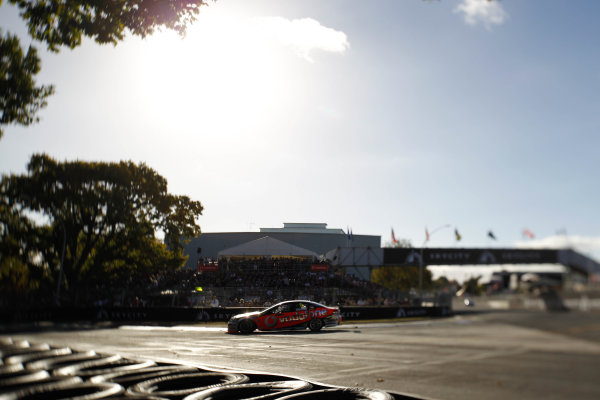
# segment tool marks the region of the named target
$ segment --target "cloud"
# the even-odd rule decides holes
[[[590,256],[596,259],[600,259],[600,237],[572,236],[560,235],[556,235],[545,238],[534,240],[520,241],[515,243],[516,248],[533,248],[537,249],[546,248],[562,249],[571,248],[586,255]]]
[[[489,31],[493,25],[502,25],[508,17],[508,15],[499,2],[495,0],[463,0],[456,8],[454,12],[463,14],[465,22],[470,25],[476,25],[481,22]]]
[[[299,56],[310,62],[315,62],[311,57],[311,53],[315,50],[343,54],[350,46],[346,33],[322,25],[317,21],[311,18],[289,20],[282,17],[260,17],[255,19],[255,24],[262,33],[266,36],[274,39],[286,46],[293,48]]]

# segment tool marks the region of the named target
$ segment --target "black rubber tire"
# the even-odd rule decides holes
[[[354,388],[335,388],[331,389],[325,389],[298,393],[287,396],[281,397],[278,400],[300,400],[304,399],[317,400],[394,400],[394,397],[389,393],[377,390]]]
[[[68,399],[87,400],[108,398],[120,395],[124,392],[123,387],[117,384],[111,383],[75,383],[68,386],[64,386],[53,385],[45,387],[35,387],[15,392],[11,394],[11,398],[18,399],[26,399],[30,400],[39,399]]]
[[[24,354],[14,355],[9,357],[5,359],[5,364],[13,364],[22,363],[24,364],[43,359],[48,358],[66,355],[72,354],[72,350],[67,347],[63,348],[55,348],[45,351],[38,351]]]
[[[308,326],[311,331],[316,332],[321,330],[323,326],[324,325],[322,320],[320,319],[313,319],[309,322]]]
[[[238,328],[241,334],[249,334],[253,332],[256,328],[254,323],[252,320],[248,319],[244,319],[239,322]]]
[[[273,383],[271,382],[288,381],[292,379],[288,376],[271,374],[263,373],[249,373],[243,372],[249,379],[247,383],[264,383],[268,382]]]
[[[94,376],[125,371],[139,370],[151,367],[156,366],[156,363],[152,361],[134,361],[123,359],[111,360],[107,358],[102,360],[106,362],[95,362],[78,364],[71,367],[73,372],[66,375],[76,375],[86,379]],[[57,370],[55,374],[60,375],[61,370]]]
[[[2,377],[8,376],[11,374],[20,373],[25,370],[24,366],[20,363],[16,363],[18,364],[12,364],[0,366],[0,376],[4,376]]]
[[[31,362],[26,363],[25,368],[32,370],[42,369],[49,370],[54,370],[66,366],[88,361],[99,359],[103,357],[91,350],[90,351],[73,353],[68,355],[41,359]]]
[[[139,397],[142,396],[155,396],[167,398],[181,398],[208,388],[225,385],[238,384],[247,382],[248,378],[244,374],[209,372],[204,373],[171,375],[148,380],[129,387],[126,393],[129,396]]]
[[[15,355],[25,354],[37,352],[50,350],[50,346],[47,344],[40,344],[25,346],[25,343],[22,342],[22,346],[17,346],[15,345],[11,346],[7,346],[0,348],[0,355],[2,359],[6,359],[8,357]]]
[[[50,374],[46,371],[42,370],[34,371],[24,370],[17,371],[7,374],[0,374],[0,391],[4,391],[8,387],[14,386],[15,385],[32,384],[36,382],[41,381],[50,377]]]
[[[25,390],[30,391],[34,390],[39,391],[53,390],[78,384],[83,383],[83,380],[79,377],[48,377],[43,380],[19,383],[16,383],[12,385],[5,385],[0,388],[0,398],[14,398],[14,393]],[[37,371],[40,372],[47,372],[45,371]]]
[[[259,399],[263,400],[280,398],[282,396],[308,390],[313,386],[309,383],[301,380],[288,380],[288,381],[253,383],[233,385],[228,385],[204,390],[185,397],[184,400],[232,400]]]
[[[128,371],[113,372],[95,376],[90,378],[90,382],[96,383],[103,382],[110,382],[117,383],[127,388],[142,382],[152,379],[169,375],[191,374],[201,372],[203,371],[195,367],[192,367],[173,365],[167,366],[159,366]]]
[[[90,376],[79,373],[83,370],[90,370],[96,368],[100,368],[108,366],[108,368],[116,367],[119,364],[115,364],[122,360],[121,356],[117,355],[113,355],[111,356],[104,356],[100,358],[73,363],[56,369],[55,368],[54,375],[61,376],[72,376],[76,375],[81,376]]]

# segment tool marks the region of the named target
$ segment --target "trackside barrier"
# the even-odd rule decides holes
[[[154,360],[127,359],[117,355],[99,354],[92,350],[81,352],[73,349],[71,356],[50,356],[34,362],[19,362],[12,359],[12,355],[19,354],[32,359],[40,350],[28,341],[16,341],[9,337],[0,337],[0,399],[14,400],[25,399],[140,399],[195,400],[220,399],[224,400],[273,399],[400,400],[423,400],[418,397],[374,389],[351,387],[335,387],[281,375],[264,374],[247,371],[220,371],[205,367],[195,367],[161,362],[159,366]],[[90,354],[96,355],[105,361],[100,369],[88,370],[89,363],[83,361]],[[50,345],[44,343],[44,348],[51,349]],[[63,374],[56,371],[69,372]]]
[[[247,312],[262,310],[263,308],[240,307],[196,308],[144,308],[111,307],[107,308],[55,308],[0,311],[0,316],[3,323],[38,322],[42,321],[61,322],[92,321],[155,322],[185,322],[189,323],[198,322],[226,322],[234,315]],[[359,320],[368,320],[423,317],[440,317],[452,315],[452,309],[448,307],[370,307],[343,306],[339,308],[344,321]]]

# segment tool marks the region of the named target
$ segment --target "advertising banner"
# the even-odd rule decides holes
[[[198,270],[199,272],[206,271],[217,271],[218,269],[218,265],[216,264],[209,264],[205,265],[200,265],[198,266]]]
[[[384,248],[384,265],[419,265],[422,257],[422,261],[423,265],[479,265],[502,264],[526,264],[549,263],[558,263],[558,251],[546,249],[514,249],[510,248],[506,249],[494,249],[486,248],[482,249],[468,248]]]

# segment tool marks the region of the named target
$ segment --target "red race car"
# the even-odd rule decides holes
[[[300,300],[294,300],[279,303],[262,311],[257,311],[233,316],[228,323],[228,333],[241,333],[248,334],[252,332],[256,329],[263,331],[272,330],[304,329],[308,328],[312,331],[318,331],[324,327],[336,326],[342,323],[342,318],[339,308],[335,307],[329,307],[315,302]]]

